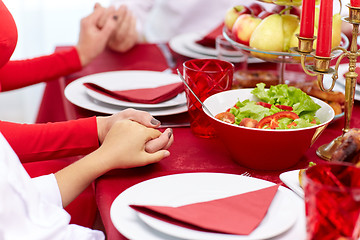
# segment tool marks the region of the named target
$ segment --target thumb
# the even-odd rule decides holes
[[[147,153],[147,157],[148,159],[147,164],[155,163],[158,162],[164,158],[170,156],[170,152],[167,150],[161,150],[159,151],[158,151],[154,153]]]

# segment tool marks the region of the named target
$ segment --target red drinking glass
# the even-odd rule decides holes
[[[217,59],[193,59],[183,63],[184,70],[183,71],[185,80],[190,87],[202,102],[208,97],[214,94],[231,89],[233,77],[234,67],[232,63]],[[192,132],[197,136],[206,138],[213,137],[216,133],[211,125],[210,121],[203,111],[201,105],[186,87],[185,89],[187,100],[188,111],[190,118],[190,124]]]
[[[316,165],[308,169],[303,176],[304,185],[307,226],[307,240],[332,240],[337,239],[356,240],[359,238],[360,226],[360,168],[350,164],[342,163],[326,163]]]

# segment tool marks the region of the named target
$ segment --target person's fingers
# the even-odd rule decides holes
[[[150,140],[158,138],[162,134],[159,130],[151,128],[146,128],[144,125],[144,129],[146,132],[146,142],[150,141]]]
[[[163,149],[167,149],[172,145],[174,141],[174,137],[172,129],[170,129],[170,131],[168,133],[169,140],[167,144]]]
[[[101,7],[96,7],[98,8],[95,8],[93,12],[89,15],[87,16],[89,17],[85,17],[90,21],[88,22],[97,22],[98,20],[105,11],[105,9]]]
[[[108,17],[103,27],[100,31],[103,33],[103,37],[106,37],[104,38],[108,39],[114,30],[116,26],[116,20],[112,17]],[[107,42],[107,40],[105,41]]]
[[[128,109],[123,112],[123,113],[126,119],[132,120],[141,124],[147,127],[153,127],[151,128],[157,127],[161,124],[159,120],[155,119],[152,115],[147,112],[133,109]]]
[[[96,2],[94,6],[94,9],[101,7],[102,7],[100,3]]]
[[[170,156],[170,152],[167,150],[162,150],[152,153],[146,153],[146,161],[144,162],[144,166],[145,165],[158,162],[164,158]]]
[[[97,23],[97,27],[101,29],[103,28],[107,20],[109,20],[111,18],[116,21],[116,19],[114,19],[114,16],[116,16],[116,11],[114,7],[110,7],[106,9],[104,8],[102,9],[103,13],[99,19],[98,19]]]
[[[129,15],[129,18],[126,18],[126,21],[123,21],[127,23],[126,24],[122,31],[123,31],[122,37],[121,35],[115,36],[115,37],[117,41],[116,41],[119,45],[119,50],[124,51],[136,44],[137,40],[136,20],[135,16]]]
[[[163,149],[167,149],[171,144],[171,142],[169,146],[169,142],[171,138],[172,134],[172,129],[168,128],[170,129],[166,129],[158,138],[148,141],[145,145],[145,151],[149,153],[153,153],[159,150]]]
[[[128,36],[128,33],[131,26],[132,16],[131,12],[126,9],[125,9],[124,13],[120,16],[122,17],[117,20],[117,28],[115,32],[115,36],[114,36],[117,42],[120,43],[125,40]]]
[[[125,17],[127,12],[128,12],[128,8],[124,5],[122,5],[116,10],[115,14],[117,18],[118,23],[121,23]]]

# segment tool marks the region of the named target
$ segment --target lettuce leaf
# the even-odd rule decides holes
[[[241,102],[239,100],[236,104],[236,107],[232,107],[230,111],[235,117],[235,124],[239,124],[243,118],[251,118],[259,121],[263,118],[285,110],[277,108],[275,105],[284,105],[291,106],[293,110],[300,118],[293,121],[297,124],[290,128],[302,128],[312,126],[319,124],[319,120],[315,116],[316,111],[321,107],[313,101],[306,93],[297,88],[283,84],[269,87],[271,88],[266,91],[264,83],[259,83],[255,89],[250,92],[262,101],[267,103],[272,104],[271,109],[258,105],[255,101],[245,100]],[[287,118],[279,119],[279,127],[276,129],[288,129],[288,125],[294,120]],[[317,124],[311,123],[315,119]]]
[[[269,90],[265,90],[265,83],[258,83],[256,89],[252,90],[252,94],[256,96],[261,100],[268,103],[276,105],[285,105],[293,107],[293,111],[301,117],[302,114],[313,114],[314,117],[316,112],[321,107],[313,101],[306,93],[299,89],[295,87],[284,84],[277,85],[271,86]]]

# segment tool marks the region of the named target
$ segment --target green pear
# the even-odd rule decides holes
[[[290,39],[289,46],[289,48],[296,47],[298,47],[298,37],[297,39],[296,34],[299,34],[300,30],[300,26],[298,26],[293,33]]]
[[[318,6],[315,7],[314,23],[314,27],[318,28],[319,18],[319,12],[320,10]]]
[[[281,16],[283,20],[283,28],[284,42],[283,51],[289,51],[290,46],[290,42],[291,38],[292,37],[294,32],[298,27],[300,22],[298,16],[291,14],[284,14]]]
[[[342,22],[341,17],[339,13],[338,13],[333,16],[332,31],[332,48],[339,46],[341,42],[341,28]]]
[[[283,21],[283,17],[279,14],[272,14],[261,21],[261,23],[256,27],[251,36],[249,43],[250,47],[260,50],[269,51],[276,51],[281,52],[283,48],[284,44]],[[265,54],[253,52],[253,55],[260,56]],[[265,55],[271,55],[267,54]]]

